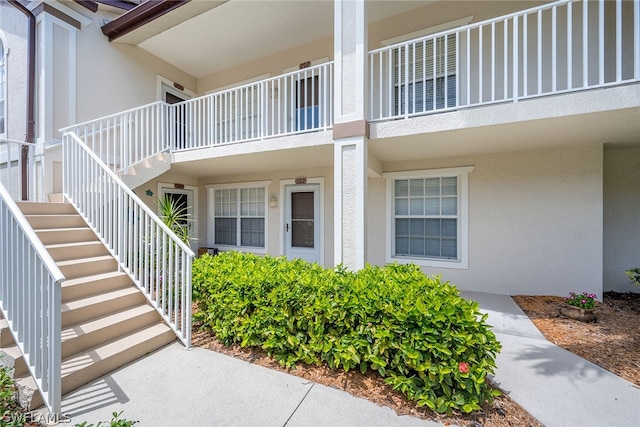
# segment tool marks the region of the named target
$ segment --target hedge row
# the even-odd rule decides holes
[[[457,410],[472,412],[499,393],[485,382],[487,374],[493,373],[500,346],[478,309],[477,303],[462,299],[455,287],[424,275],[418,266],[410,265],[369,266],[355,273],[339,268],[332,270],[299,260],[290,261],[284,258],[262,257],[234,252],[226,252],[214,257],[205,255],[194,262],[193,271],[194,298],[200,306],[194,320],[204,322],[224,344],[238,343],[243,346],[259,346],[283,365],[291,367],[298,362],[316,364],[325,362],[332,368],[368,370],[374,369],[392,386],[420,405],[442,413]]]

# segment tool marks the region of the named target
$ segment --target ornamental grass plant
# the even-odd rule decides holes
[[[212,331],[221,342],[260,347],[283,366],[295,368],[296,363],[318,364],[325,363],[333,369],[375,371],[388,383],[419,405],[441,413],[476,411],[500,393],[487,383],[487,375],[494,373],[496,356],[500,346],[476,303],[462,299],[454,285],[441,282],[438,277],[426,277],[416,265],[367,266],[356,273],[343,268],[329,269],[302,261],[233,252],[225,252],[217,256],[206,255],[194,261],[193,272],[194,300],[198,302],[199,310],[193,317]]]

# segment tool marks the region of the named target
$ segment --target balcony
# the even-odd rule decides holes
[[[374,50],[369,53],[370,119],[376,121],[405,118],[493,104],[518,101],[532,98],[624,84],[640,80],[640,1],[569,1],[563,0],[519,12]]]
[[[640,1],[572,1],[563,0],[372,50],[368,55],[369,121],[382,122],[521,101],[529,99],[623,85],[640,81]],[[322,64],[224,90],[172,105],[160,102],[63,129],[74,132],[108,164],[119,173],[162,152],[179,152],[329,130],[333,124],[333,62]]]

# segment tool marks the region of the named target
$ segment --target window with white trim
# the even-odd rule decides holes
[[[6,76],[6,49],[3,43],[2,38],[0,38],[0,135],[6,135],[6,123],[7,99]]]
[[[386,174],[388,194],[388,229],[390,230],[389,261],[410,260],[426,266],[436,266],[452,268],[467,268],[467,190],[468,174],[473,168],[459,168],[393,173]]]
[[[210,187],[210,211],[212,215],[212,243],[217,246],[241,248],[256,248],[265,249],[266,209],[266,186],[258,186],[250,185]]]
[[[394,76],[394,103],[395,115],[408,113],[408,114],[432,111],[456,106],[456,40],[455,33],[438,37],[425,39],[418,42],[402,45],[394,49],[393,54]]]

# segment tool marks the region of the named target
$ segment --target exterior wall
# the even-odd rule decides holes
[[[639,146],[609,148],[605,145],[604,156],[604,263],[603,285],[605,291],[627,292],[640,290],[631,284],[624,272],[630,268],[640,267],[640,150]]]
[[[26,124],[26,105],[27,57],[26,53],[28,48],[27,40],[28,28],[28,18],[7,2],[0,2],[0,30],[4,38],[5,50],[9,50],[6,58],[7,74],[6,72],[7,86],[7,131],[6,138],[21,141],[25,140]]]
[[[273,77],[283,74],[284,70],[292,67],[298,69],[299,64],[309,61],[314,61],[326,58],[333,59],[333,38],[325,38],[303,46],[287,50],[272,56],[264,58],[202,78],[197,81],[197,90],[200,94],[267,74]]]
[[[196,91],[196,79],[141,49],[135,46],[112,43],[102,34],[101,27],[104,21],[114,19],[115,15],[100,10],[97,14],[90,14],[94,22],[79,32],[77,42],[77,84],[75,91],[77,98],[77,116],[75,122],[82,122],[136,107],[159,100],[157,76],[161,76],[169,80],[180,84],[192,91]]]
[[[322,239],[324,262],[327,266],[332,266],[333,254],[334,235],[333,216],[333,171],[325,168],[317,168],[315,169],[304,169],[258,174],[247,174],[231,176],[222,176],[198,178],[169,172],[135,189],[139,197],[153,210],[157,212],[158,183],[179,183],[198,187],[197,196],[198,208],[196,216],[198,233],[194,247],[211,247],[215,246],[209,239],[209,213],[208,186],[218,184],[237,184],[270,181],[267,190],[267,199],[275,195],[278,199],[278,208],[267,207],[267,224],[265,228],[267,235],[267,245],[266,252],[273,256],[282,255],[281,245],[283,240],[280,214],[284,207],[284,203],[281,199],[280,186],[282,180],[291,180],[297,177],[304,176],[311,180],[311,178],[323,178],[324,198],[321,202],[323,219],[323,234]],[[147,188],[154,192],[153,196],[145,196]]]
[[[441,274],[443,280],[451,281],[461,289],[504,294],[541,294],[564,295],[571,291],[590,291],[602,296],[602,209],[603,149],[600,145],[562,148],[416,161],[384,165],[385,172],[404,171],[463,166],[475,166],[469,177],[469,268],[465,270],[423,268],[427,274]],[[377,264],[384,264],[387,241],[385,227],[384,183],[384,179],[371,179],[369,197],[369,262]]]

